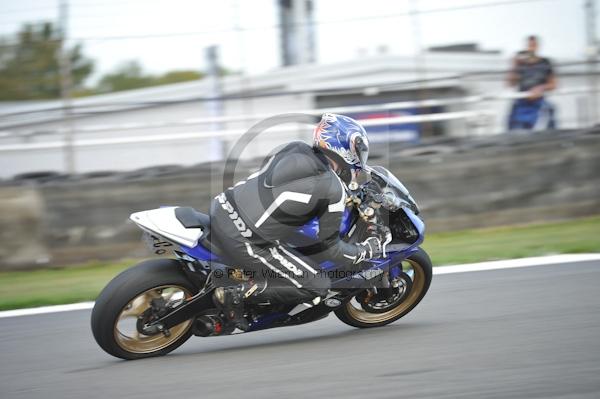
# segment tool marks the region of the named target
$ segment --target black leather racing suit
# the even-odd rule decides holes
[[[299,291],[310,297],[325,294],[329,286],[329,278],[321,270],[317,262],[321,260],[329,260],[342,267],[350,267],[365,258],[366,249],[360,244],[349,244],[339,238],[339,229],[346,201],[345,185],[331,168],[326,158],[319,150],[301,142],[292,142],[266,161],[260,170],[216,197],[211,204],[211,240],[223,250],[223,255],[229,263],[253,272],[258,280],[262,277],[272,285],[289,287],[288,297],[298,296]],[[318,221],[318,244],[312,245],[308,251],[295,249],[287,241],[294,231],[316,217]],[[277,297],[280,302],[292,298]]]

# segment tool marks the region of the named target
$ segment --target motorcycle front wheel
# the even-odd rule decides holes
[[[371,292],[365,292],[358,295],[335,311],[336,316],[343,322],[351,326],[361,328],[379,327],[392,323],[409,313],[423,298],[429,289],[432,278],[432,264],[428,255],[424,250],[420,249],[402,262],[402,272],[403,284],[388,298],[378,300],[376,295]]]
[[[188,320],[171,328],[166,334],[161,332],[147,335],[141,332],[141,327],[152,317],[153,305],[162,304],[173,306],[192,296],[198,291],[185,275],[178,261],[171,259],[156,259],[142,262],[116,276],[102,291],[96,301],[91,315],[91,327],[95,340],[102,349],[111,355],[128,360],[164,355],[172,351],[184,343],[192,334],[192,320]]]

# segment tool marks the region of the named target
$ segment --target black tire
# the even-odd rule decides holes
[[[141,262],[135,266],[124,271],[113,279],[102,291],[96,300],[91,317],[91,326],[94,337],[99,346],[110,355],[128,360],[164,355],[172,351],[184,343],[192,334],[191,323],[188,329],[174,341],[167,346],[154,351],[138,353],[127,350],[119,344],[115,327],[120,314],[132,300],[145,292],[157,287],[168,286],[175,286],[180,287],[192,295],[198,291],[185,275],[179,262],[172,259],[156,259]]]
[[[409,313],[423,298],[429,289],[432,279],[432,264],[428,255],[423,249],[419,248],[419,250],[405,260],[411,263],[415,272],[415,278],[412,289],[407,298],[392,309],[384,313],[370,313],[363,309],[357,309],[349,302],[341,306],[335,313],[339,320],[351,326],[359,328],[365,328],[380,327],[391,323],[399,319]]]

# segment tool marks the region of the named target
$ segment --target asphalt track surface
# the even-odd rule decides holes
[[[123,361],[108,356],[96,346],[89,328],[89,310],[0,319],[0,398],[267,398],[293,397],[398,398],[600,398],[600,261],[536,267],[437,275],[426,298],[411,314],[390,326],[378,329],[360,330],[346,326],[332,316],[316,323],[228,337],[193,338],[169,356],[138,361]]]

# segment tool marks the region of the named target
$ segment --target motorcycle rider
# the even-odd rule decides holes
[[[368,156],[369,144],[366,132],[358,122],[349,117],[333,114],[324,114],[314,131],[312,147],[302,142],[292,142],[266,160],[259,171],[215,197],[211,204],[211,232],[210,241],[223,251],[222,255],[229,263],[251,271],[253,278],[241,284],[217,288],[214,295],[215,302],[231,323],[244,331],[248,326],[243,316],[244,301],[272,301],[284,304],[294,304],[311,301],[315,304],[328,293],[330,281],[319,265],[321,261],[328,260],[343,268],[360,268],[360,262],[381,256],[383,239],[374,233],[362,243],[351,244],[341,240],[339,231],[341,220],[346,204],[348,186],[365,166]],[[311,221],[317,244],[299,248],[288,241],[293,232]]]

